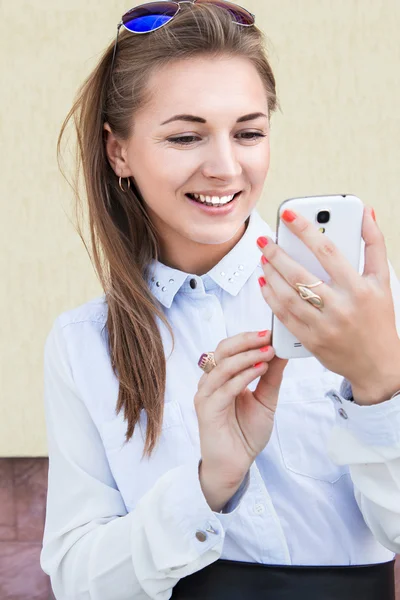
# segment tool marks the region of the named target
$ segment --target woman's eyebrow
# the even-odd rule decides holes
[[[205,123],[207,122],[204,118],[192,115],[184,114],[176,115],[165,121],[160,124],[164,125],[171,122],[176,120],[194,122]],[[266,114],[259,112],[251,113],[238,118],[236,122],[238,123],[253,120],[257,118],[262,117],[268,118]]]

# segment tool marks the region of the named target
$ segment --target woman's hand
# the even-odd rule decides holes
[[[214,352],[214,356],[217,366],[200,378],[194,403],[198,419],[202,460],[200,468],[200,480],[204,494],[210,506],[215,510],[219,510],[237,490],[254,460],[267,444],[272,432],[276,407],[284,369],[288,361],[276,357],[270,344],[271,331],[263,332],[247,332],[222,340]],[[258,376],[260,379],[253,393],[247,387]],[[262,361],[262,365],[254,366]]]
[[[365,269],[361,277],[329,239],[303,217],[287,210],[282,217],[288,228],[311,249],[331,278],[330,284],[323,284],[312,290],[324,300],[322,312],[300,297],[294,285],[298,282],[310,284],[316,281],[315,277],[293,260],[269,238],[262,251],[266,261],[263,265],[266,283],[262,288],[262,294],[275,315],[318,360],[330,370],[346,377],[352,385],[354,399],[360,404],[374,404],[386,400],[400,388],[400,341],[396,330],[394,310],[385,242],[382,234],[376,223],[373,210],[364,208],[362,235],[365,242]]]

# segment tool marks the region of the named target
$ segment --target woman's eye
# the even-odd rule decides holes
[[[167,142],[168,141],[179,145],[186,145],[192,143],[192,141],[198,139],[196,136],[180,136],[182,137],[168,138]]]
[[[178,136],[180,137],[168,138],[167,141],[178,145],[188,145],[199,139],[197,136]],[[267,137],[265,136],[267,135],[260,132],[243,132],[236,135],[240,136],[244,136],[240,139],[251,140],[249,141],[259,138]]]
[[[266,137],[266,134],[265,134],[258,132],[244,132],[238,135],[247,136],[242,139],[251,140],[262,137]]]

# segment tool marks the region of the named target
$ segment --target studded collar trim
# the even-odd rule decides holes
[[[170,308],[176,294],[180,292],[197,294],[199,289],[210,288],[210,279],[231,295],[236,296],[260,263],[261,252],[256,243],[257,238],[262,235],[268,235],[274,239],[275,235],[268,225],[254,208],[250,215],[247,229],[239,241],[225,257],[205,275],[199,276],[174,269],[158,261],[153,260],[150,266],[149,288],[155,296],[166,308]]]

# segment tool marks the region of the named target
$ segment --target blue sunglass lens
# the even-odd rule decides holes
[[[165,24],[171,20],[172,16],[160,15],[145,15],[147,16],[137,17],[128,21],[129,22],[124,23],[125,27],[129,30],[136,33],[145,32],[149,32],[154,30]]]
[[[122,19],[124,26],[129,30],[136,33],[143,33],[152,31],[166,24],[175,16],[178,11],[178,5],[174,3],[162,2],[155,2],[139,7],[133,9],[124,15]]]

